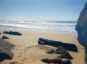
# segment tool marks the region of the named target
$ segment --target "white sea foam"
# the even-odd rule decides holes
[[[33,20],[29,18],[25,19],[27,18],[9,18],[5,17],[7,18],[0,18],[0,25],[7,26],[11,26],[10,29],[11,27],[15,27],[27,29],[39,30],[37,31],[42,30],[44,31],[45,30],[51,31],[62,32],[75,32],[75,28],[76,22],[72,21],[54,21],[40,20],[42,19],[38,20],[33,19],[35,20]],[[9,28],[8,28],[8,29],[9,29]]]
[[[35,29],[40,30],[45,30],[58,31],[62,31],[71,32],[75,31],[75,24],[67,23],[32,23],[28,24],[27,22],[27,24],[23,24],[22,22],[22,24],[18,23],[8,23],[10,24],[6,23],[0,23],[0,25],[9,26],[17,27],[22,28],[30,29],[34,29],[37,30]]]

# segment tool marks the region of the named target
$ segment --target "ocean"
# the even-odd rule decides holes
[[[40,31],[44,31],[57,32],[68,32],[66,33],[71,32],[76,32],[75,29],[76,21],[1,21],[0,19],[0,30],[27,30]]]

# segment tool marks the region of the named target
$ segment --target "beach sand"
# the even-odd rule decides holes
[[[12,44],[16,46],[15,47],[12,51],[14,55],[13,59],[11,60],[6,60],[0,63],[1,64],[12,64],[10,63],[19,64],[46,64],[40,61],[42,60],[40,59],[50,57],[53,55],[46,54],[46,52],[48,48],[42,49],[38,47],[38,38],[41,37],[42,37],[54,40],[61,41],[63,42],[76,44],[76,45],[78,48],[78,52],[69,52],[72,56],[73,57],[72,64],[85,64],[84,61],[85,56],[84,53],[85,55],[84,51],[84,47],[80,45],[78,41],[77,40],[76,34],[75,36],[73,33],[63,34],[59,33],[58,35],[58,33],[46,32],[40,32],[28,31],[30,32],[25,32],[21,33],[24,35],[20,36],[16,36],[8,35],[7,36],[10,38],[5,40]],[[52,56],[54,57],[57,55]],[[7,34],[3,34],[5,35]]]

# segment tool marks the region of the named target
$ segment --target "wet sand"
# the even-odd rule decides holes
[[[76,44],[76,45],[78,48],[78,52],[69,52],[72,56],[73,57],[72,64],[85,64],[84,61],[84,56],[85,58],[84,51],[84,47],[81,46],[77,40],[75,35],[71,33],[65,34],[60,34],[48,32],[35,32],[29,31],[31,32],[25,32],[21,33],[24,35],[20,36],[18,36],[6,35],[10,38],[5,40],[9,42],[14,45],[15,45],[15,47],[12,51],[14,54],[14,56],[12,60],[7,60],[3,62],[0,63],[1,64],[10,64],[11,62],[15,62],[15,64],[46,64],[42,62],[41,61],[42,58],[50,57],[53,55],[48,55],[46,52],[48,48],[46,48],[40,49],[38,46],[38,38],[41,37],[47,38],[50,39],[64,42],[68,43],[72,43]],[[53,56],[54,57],[57,55]]]

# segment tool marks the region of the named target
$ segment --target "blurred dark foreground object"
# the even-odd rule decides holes
[[[0,61],[9,60],[11,60],[13,56],[11,56],[8,54],[4,52],[0,52]]]
[[[77,25],[76,26],[76,30],[78,34],[78,40],[80,44],[86,47],[87,47],[87,1],[83,10],[82,10],[78,19]]]
[[[43,45],[47,45],[55,47],[57,47],[61,46],[66,50],[77,52],[78,50],[75,44],[65,43],[58,41],[51,40],[42,38],[39,38],[38,43],[38,44]]]
[[[42,62],[50,64],[72,64],[70,60],[66,60],[58,59],[51,59],[45,58],[47,59],[42,59]]]
[[[87,64],[87,1],[82,11],[81,12],[79,17],[78,20],[76,27],[75,26],[78,36],[78,38],[77,38],[79,42],[83,47],[84,45],[85,51],[85,63]]]
[[[2,33],[13,35],[23,35],[21,33],[14,31],[5,31]]]

